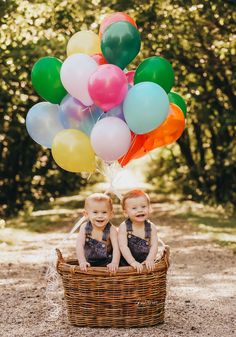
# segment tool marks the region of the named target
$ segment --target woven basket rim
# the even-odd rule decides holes
[[[90,275],[95,275],[99,276],[100,275],[117,277],[115,276],[137,275],[148,274],[163,271],[168,269],[169,267],[169,261],[166,252],[164,252],[164,253],[160,260],[158,260],[155,264],[155,269],[151,272],[148,271],[144,265],[144,267],[142,272],[138,274],[136,270],[134,270],[134,268],[130,266],[126,266],[120,267],[119,268],[116,274],[112,274],[108,271],[107,267],[89,267],[85,273],[85,271],[81,271],[78,265],[78,261],[75,259],[69,259],[65,260],[62,255],[61,251],[58,249],[56,249],[57,254],[58,258],[57,265],[57,270],[60,274],[63,273],[69,273],[76,274],[74,273]]]

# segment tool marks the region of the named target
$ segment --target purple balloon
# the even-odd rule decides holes
[[[62,124],[66,129],[70,128],[75,129],[79,129],[81,122],[82,121],[86,119],[90,112],[89,107],[85,105],[75,98],[69,95],[66,95],[62,101],[60,105],[60,119]]]
[[[124,122],[125,120],[123,112],[123,103],[121,103],[121,104],[114,108],[106,112],[102,117],[102,118],[111,117],[117,117],[123,120]]]

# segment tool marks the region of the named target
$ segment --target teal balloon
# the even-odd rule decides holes
[[[185,101],[182,97],[182,96],[177,93],[173,91],[171,91],[168,95],[170,102],[175,104],[180,108],[186,118],[187,112],[187,106]]]
[[[124,101],[123,107],[124,115],[126,122],[131,130],[136,134],[144,134],[149,132],[153,130],[163,123],[167,117],[169,109],[169,101],[168,96],[162,87],[155,83],[151,82],[144,82],[133,86],[129,91]]]
[[[112,24],[106,29],[102,36],[101,45],[101,49],[104,56],[109,63],[116,65],[122,69],[124,69],[136,56],[139,52],[141,44],[141,40],[140,35],[138,31],[131,23],[124,21],[120,21]]]
[[[161,57],[157,57],[155,56],[146,59],[140,64],[136,70],[134,78],[134,84],[147,81],[153,82],[158,84],[167,92],[165,93],[169,93],[174,84],[174,72],[172,67],[169,61]]]
[[[60,104],[60,103],[67,93],[62,84],[60,77],[60,72],[62,64],[62,61],[54,57],[43,57],[36,62],[33,67],[31,74],[32,83],[34,88],[39,95],[48,102],[56,104]]]

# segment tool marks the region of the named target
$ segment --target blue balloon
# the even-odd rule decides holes
[[[51,148],[53,140],[57,133],[64,129],[59,117],[59,105],[46,102],[42,102],[34,105],[29,111],[26,117],[26,127],[29,134],[33,140],[44,147]]]
[[[167,117],[169,109],[169,101],[168,96],[164,89],[156,83],[152,82],[142,82],[133,86],[129,91],[124,101],[123,105],[123,109],[126,122],[132,131],[137,134],[144,134],[149,132],[153,130],[163,123]]]
[[[88,107],[89,111],[84,119],[81,121],[78,129],[82,131],[88,135],[89,137],[94,126],[101,117],[105,114],[100,108],[95,105],[92,106]]]

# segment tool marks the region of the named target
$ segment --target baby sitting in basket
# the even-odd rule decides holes
[[[127,218],[120,226],[118,236],[116,229],[110,222],[113,215],[112,204],[110,197],[105,194],[99,193],[92,194],[86,199],[84,213],[88,218],[88,222],[82,225],[77,240],[77,244],[76,248],[79,265],[82,270],[86,271],[88,266],[107,266],[109,271],[115,273],[119,266],[125,266],[130,265],[139,272],[142,272],[144,264],[149,272],[154,269],[157,258],[158,250],[158,241],[162,245],[162,255],[164,249],[169,255],[169,247],[165,245],[160,239],[158,240],[156,226],[148,220],[150,209],[150,200],[147,194],[141,190],[132,190],[124,195],[122,202],[122,207]],[[122,254],[120,259],[120,250]]]

